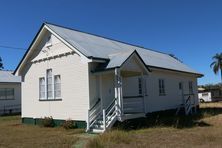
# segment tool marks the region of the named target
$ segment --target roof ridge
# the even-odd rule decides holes
[[[166,53],[152,49],[148,48],[138,45],[133,44],[126,42],[111,38],[96,34],[83,31],[69,27],[64,26],[52,23],[46,22],[44,22],[45,25],[50,24],[48,25],[53,25],[59,27],[67,29],[74,31],[81,32],[79,33],[84,33],[90,35],[98,37],[109,40],[121,43],[128,45],[129,45],[145,49],[145,50],[149,50],[155,52],[167,55],[169,56],[169,53]]]
[[[9,70],[5,69],[7,70],[3,69],[1,70],[0,69],[0,73],[1,71],[5,72],[13,72],[15,70]]]

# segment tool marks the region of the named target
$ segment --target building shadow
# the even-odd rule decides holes
[[[173,110],[161,111],[147,114],[147,116],[143,118],[139,118],[135,119],[127,120],[123,122],[117,122],[114,126],[113,128],[116,129],[127,130],[131,130],[147,128],[156,127],[171,127],[181,129],[185,128],[200,127],[213,126],[203,121],[203,119],[208,117],[215,116],[221,114],[222,114],[222,107],[216,107],[212,108],[208,107],[210,108],[200,108],[196,114],[189,115],[185,115],[179,114],[181,115],[175,115],[176,110]]]

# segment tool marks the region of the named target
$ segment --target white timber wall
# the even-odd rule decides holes
[[[89,84],[88,67],[88,63],[83,61],[80,56],[74,53],[68,55],[58,56],[57,57],[41,61],[38,61],[46,57],[54,56],[66,52],[70,52],[71,50],[54,36],[51,37],[52,42],[52,46],[48,48],[45,46],[47,39],[50,34],[43,36],[45,37],[40,44],[36,47],[35,52],[31,58],[27,62],[22,74],[23,83],[22,84],[22,117],[26,117],[39,118],[52,116],[55,119],[64,119],[62,120],[70,119],[75,120],[86,121],[87,115],[87,111],[89,107]],[[39,77],[46,77],[46,69],[52,69],[52,75],[61,75],[61,101],[39,101]],[[30,61],[36,61],[38,62],[31,63]]]
[[[179,88],[179,83],[182,82],[183,84],[184,94],[189,94],[189,81],[192,81],[193,85],[194,100],[197,106],[198,105],[197,88],[197,80],[195,76],[176,72],[171,72],[163,70],[159,70],[157,71],[153,70],[149,75],[145,77],[146,79],[146,86],[147,90],[146,91],[147,95],[145,95],[145,110],[148,114],[148,112],[152,112],[177,108],[179,105],[183,103],[182,93],[180,89]],[[138,96],[139,94],[138,79],[140,76],[135,76],[137,77],[131,77],[123,78],[123,96]],[[164,96],[160,96],[159,93],[159,79],[164,79],[165,83],[165,89],[166,95]]]
[[[183,84],[183,88],[184,94],[189,94],[189,81],[193,81],[193,89],[194,97],[196,105],[198,105],[197,90],[197,80],[195,76],[181,73],[171,72],[163,70],[164,71],[157,71],[153,70],[147,78],[147,92],[148,96],[145,98],[146,106],[146,112],[152,112],[170,109],[174,109],[178,107],[178,105],[179,105],[183,103],[182,94],[181,90],[179,88],[179,83],[182,82]],[[164,96],[160,96],[159,93],[159,79],[164,79],[165,83],[165,89],[166,95]]]
[[[4,106],[17,105],[21,105],[21,84],[19,83],[0,83],[0,88],[13,88],[14,90],[14,99],[10,100],[0,100],[0,110],[4,109]]]
[[[197,106],[199,104],[197,94],[197,79],[195,75],[178,72],[176,72],[165,70],[157,69],[159,70],[152,70],[148,75],[144,77],[146,80],[146,86],[145,95],[145,113],[178,108],[177,107],[183,103],[182,91],[179,88],[179,83],[182,82],[183,86],[183,94],[189,94],[189,81],[192,81],[193,85],[194,101]],[[101,76],[97,75],[90,75],[90,98],[91,106],[101,97],[104,107],[110,103],[114,97],[114,73],[105,73]],[[122,76],[123,84],[122,82],[123,88],[122,87],[123,92],[123,96],[139,96],[139,87],[138,78],[142,76],[123,77]],[[159,94],[159,79],[164,79],[165,83],[165,88],[166,96],[160,96]],[[92,70],[95,66],[91,66]],[[100,79],[102,80],[101,84],[100,83]]]
[[[114,87],[114,71],[109,71],[107,72],[98,74],[94,74],[90,72],[89,75],[90,100],[90,106],[92,107],[100,97],[101,100],[102,106],[102,108],[106,108],[114,98],[115,96]],[[92,71],[95,70],[95,67],[98,66],[96,63],[90,63],[89,69],[91,69],[88,71]]]

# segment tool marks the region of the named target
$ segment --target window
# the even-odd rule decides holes
[[[40,99],[45,99],[45,78],[40,78],[39,81],[39,95]]]
[[[138,86],[139,90],[138,88],[139,92],[139,95],[142,95],[142,78],[138,78]]]
[[[179,90],[182,90],[182,82],[179,82]]]
[[[53,97],[53,86],[52,79],[53,81],[52,74],[52,70],[50,69],[48,70],[47,71],[47,99],[52,99]]]
[[[52,46],[52,42],[51,37],[50,35],[47,39],[46,43],[46,47],[48,47]]]
[[[60,75],[55,75],[54,78],[54,94],[55,98],[60,98],[61,96],[61,79]]]
[[[0,91],[0,100],[11,100],[15,99],[14,96],[14,88],[1,88]]]
[[[204,93],[202,93],[202,96],[206,96],[204,97],[208,96],[208,92]]]
[[[159,95],[162,95],[160,96],[165,95],[165,83],[163,79],[159,79]]]
[[[193,94],[193,85],[192,81],[189,81],[189,93],[192,94]]]
[[[53,69],[48,69],[46,72],[46,77],[43,77],[39,78],[39,99],[42,100],[61,100],[61,76],[59,75],[53,75],[52,70]]]

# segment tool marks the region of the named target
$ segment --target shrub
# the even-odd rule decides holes
[[[63,128],[68,129],[72,129],[76,128],[76,124],[73,120],[69,119],[65,121],[64,121],[62,125]]]
[[[51,116],[49,117],[43,117],[45,118],[41,119],[42,123],[41,123],[43,127],[54,127],[55,125],[53,118]]]

